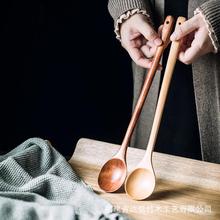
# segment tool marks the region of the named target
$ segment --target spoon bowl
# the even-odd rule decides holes
[[[125,190],[126,192],[132,199],[137,200],[142,200],[148,197],[153,193],[156,183],[156,178],[154,173],[153,170],[144,168],[137,168],[139,169],[135,169],[129,176],[126,181],[125,186]]]
[[[99,174],[98,181],[99,186],[105,191],[108,192],[113,192],[119,189],[123,184],[126,178],[127,171],[125,162],[122,160],[118,158],[113,158],[105,163],[101,170]]]
[[[161,61],[162,54],[169,41],[169,37],[172,29],[173,23],[173,17],[169,16],[165,19],[162,37],[163,44],[158,47],[150,69],[146,75],[146,78],[136,105],[133,112],[131,119],[124,138],[121,146],[117,154],[111,159],[107,162],[105,164],[102,168],[99,174],[98,181],[100,188],[106,192],[113,192],[118,190],[123,184],[126,178],[127,169],[126,166],[126,153],[129,142],[142,109],[148,93],[154,77],[159,65],[160,59]]]

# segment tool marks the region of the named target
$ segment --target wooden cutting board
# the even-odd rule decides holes
[[[113,144],[87,139],[80,139],[76,146],[75,151],[69,162],[73,168],[83,180],[93,188],[95,192],[113,204],[116,209],[128,215],[133,219],[144,220],[148,219],[153,220],[171,220],[175,219],[182,220],[200,220],[204,219],[211,220],[220,220],[220,164],[216,164],[179,157],[155,152],[153,154],[153,163],[157,179],[156,189],[150,198],[144,201],[135,201],[130,199],[123,191],[115,193],[104,193],[98,186],[97,180],[100,169],[104,163],[114,155],[118,150],[120,146]],[[132,148],[128,148],[127,160],[128,164],[128,172],[131,171],[144,155],[144,150]]]

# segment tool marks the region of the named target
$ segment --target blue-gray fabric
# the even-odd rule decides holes
[[[94,193],[90,187],[86,185],[74,171],[64,157],[55,150],[48,142],[38,138],[31,138],[26,141],[7,154],[0,156],[0,220],[30,220],[45,219],[86,220],[93,220],[98,219],[102,220],[106,219],[111,220],[126,220],[128,218],[114,211],[114,209],[112,205]]]

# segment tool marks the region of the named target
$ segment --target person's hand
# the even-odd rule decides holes
[[[148,19],[144,15],[140,14],[136,14],[132,16],[129,19],[122,23],[120,31],[121,36],[121,40],[122,46],[126,49],[130,56],[136,64],[142,67],[146,68],[150,68],[152,63],[150,58],[152,58],[155,54],[157,46],[161,45],[162,44],[162,40],[160,39],[158,34],[149,23]]]
[[[170,37],[171,41],[180,40],[182,40],[179,56],[179,60],[184,63],[186,64],[190,64],[192,63],[201,56],[211,52],[214,52],[214,48],[208,32],[207,26],[203,18],[200,14],[196,14],[190,19],[184,22],[182,25],[178,26],[178,27]]]

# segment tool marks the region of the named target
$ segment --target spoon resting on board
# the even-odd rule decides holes
[[[145,199],[150,196],[153,192],[155,187],[156,181],[154,170],[152,164],[152,154],[153,150],[156,140],[164,108],[168,92],[174,69],[178,55],[180,46],[180,41],[172,42],[165,71],[163,80],[158,101],[157,105],[154,119],[150,136],[149,140],[145,154],[143,158],[137,166],[130,174],[127,178],[125,184],[125,191],[132,199],[137,200],[141,200]],[[176,29],[180,25],[185,21],[185,17],[178,17],[176,24]]]
[[[169,38],[174,24],[174,20],[172,16],[167,16],[163,25],[162,38],[163,44],[158,47],[150,69],[147,75],[143,86],[138,100],[128,127],[124,138],[121,146],[117,154],[111,159],[105,163],[100,172],[98,179],[98,183],[101,189],[107,192],[113,192],[118,190],[123,184],[126,178],[127,174],[126,155],[127,147],[136,124],[140,114],[146,98],[154,77],[156,71],[157,71],[162,54],[165,49],[170,42]]]

